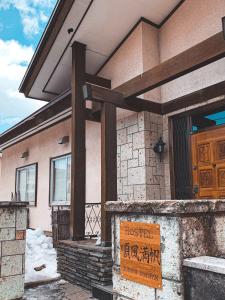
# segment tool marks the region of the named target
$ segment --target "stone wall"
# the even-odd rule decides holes
[[[153,201],[109,202],[106,205],[106,210],[114,214],[112,218],[113,248],[113,287],[115,295],[115,300],[179,300],[185,300],[184,285],[183,259],[199,256],[206,256],[225,257],[225,231],[224,227],[225,217],[225,200],[200,200],[196,201],[190,200],[151,200]],[[121,221],[139,222],[151,224],[160,224],[161,252],[162,289],[155,289],[123,278],[120,273],[120,225]]]
[[[165,192],[165,188],[164,167],[163,160],[160,161],[159,157],[153,150],[154,145],[158,142],[159,137],[163,135],[163,117],[154,113],[144,112],[136,113],[118,121],[117,126],[117,156],[118,160],[117,165],[118,170],[117,174],[118,178],[118,199],[123,201],[134,200],[142,200],[159,199],[164,198]]]
[[[185,299],[192,300],[197,300],[201,299],[208,300],[218,300],[225,299],[225,259],[203,256],[205,257],[198,257],[184,260],[185,288]]]
[[[0,300],[17,299],[22,297],[24,292],[24,285],[25,263],[25,242],[27,222],[27,212],[26,203],[6,202],[0,202]]]
[[[57,248],[58,271],[64,279],[74,284],[80,285],[88,289],[91,289],[92,285],[108,285],[112,283],[112,249],[109,247],[105,247],[95,246],[95,240],[89,240],[77,242],[68,240],[66,241],[59,241]]]

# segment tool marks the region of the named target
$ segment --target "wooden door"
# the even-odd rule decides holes
[[[196,198],[209,198],[213,199],[218,198],[225,198],[225,126],[220,126],[220,127],[206,131],[198,133],[192,135],[192,150],[193,184],[193,192]]]

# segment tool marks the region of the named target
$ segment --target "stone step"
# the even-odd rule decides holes
[[[96,284],[92,284],[92,296],[97,299],[100,300],[113,300],[113,286],[111,285],[103,286]]]

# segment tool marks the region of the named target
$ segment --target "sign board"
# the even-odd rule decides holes
[[[122,277],[123,277],[129,280],[143,284],[153,288],[162,288],[162,279],[160,251],[160,225],[156,224],[150,224],[134,222],[129,222],[125,221],[120,223],[120,270]]]

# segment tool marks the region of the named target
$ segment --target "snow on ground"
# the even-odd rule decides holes
[[[59,277],[57,270],[56,251],[53,247],[52,238],[50,237],[46,237],[43,232],[39,227],[38,229],[34,230],[28,229],[26,237],[26,247],[25,268],[26,272],[25,273],[25,282],[32,282],[45,280],[52,279]],[[45,264],[47,267],[40,271],[35,271],[34,268],[41,266]]]

